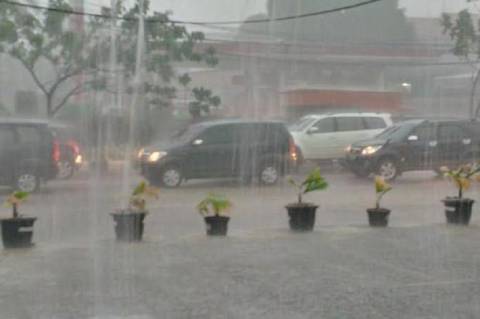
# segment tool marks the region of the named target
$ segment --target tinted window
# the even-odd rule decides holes
[[[203,140],[204,144],[224,144],[233,143],[233,129],[231,125],[223,125],[219,126],[209,127],[205,132],[201,134],[199,138]]]
[[[333,118],[325,118],[327,119],[322,119],[315,123],[312,127],[314,127],[318,129],[316,133],[327,133],[334,132],[335,130],[335,122]]]
[[[336,118],[337,124],[337,131],[352,131],[363,130],[365,129],[363,123],[362,118],[360,117],[338,117]]]
[[[417,136],[419,141],[431,141],[436,140],[435,131],[435,127],[432,125],[423,125],[418,127],[413,131],[412,135],[416,135]]]
[[[293,124],[289,126],[289,130],[293,132],[302,131],[308,127],[315,119],[309,117],[306,117],[302,118]]]
[[[365,122],[367,129],[381,129],[386,127],[387,126],[383,118],[375,117],[364,117]]]
[[[455,125],[441,125],[439,129],[439,139],[443,141],[448,140],[450,140],[459,141],[467,137],[467,135],[465,131],[460,127]]]

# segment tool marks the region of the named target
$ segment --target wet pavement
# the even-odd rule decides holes
[[[331,170],[325,174],[331,186],[325,191],[307,195],[306,200],[319,204],[315,232],[305,234],[289,232],[284,205],[296,198],[287,182],[274,187],[246,187],[237,181],[223,180],[193,181],[176,190],[162,190],[159,200],[150,205],[150,214],[146,217],[145,242],[128,244],[115,242],[112,218],[108,215],[122,202],[120,177],[115,174],[98,178],[88,176],[84,173],[69,181],[55,182],[31,197],[21,212],[39,217],[35,226],[34,249],[0,250],[0,318],[126,318],[133,319],[168,318],[447,318],[476,318],[480,312],[480,206],[475,206],[470,227],[446,227],[441,198],[455,193],[453,186],[429,173],[408,173],[394,183],[395,189],[385,196],[383,205],[393,210],[389,227],[384,229],[368,228],[365,209],[373,205],[374,198],[372,181],[359,179],[343,172]],[[225,193],[234,203],[228,238],[206,238],[204,223],[193,206],[210,191]],[[467,193],[472,199],[479,199],[478,187]]]

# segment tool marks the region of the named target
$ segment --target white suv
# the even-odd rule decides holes
[[[383,113],[337,113],[335,114],[329,114],[309,115],[305,116],[289,127],[289,130],[294,139],[301,160],[325,160],[342,158],[346,147],[351,144],[357,141],[370,138],[378,134],[388,127],[392,125],[391,114]]]

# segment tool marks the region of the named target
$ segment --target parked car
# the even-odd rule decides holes
[[[331,114],[307,115],[289,127],[290,132],[293,137],[298,150],[299,162],[306,160],[329,160],[343,158],[345,148],[352,143],[357,141],[375,136],[386,128],[392,125],[391,114],[379,113],[337,113]]]
[[[364,176],[374,173],[382,176],[387,180],[391,180],[405,171],[420,170],[433,170],[439,173],[442,166],[456,166],[470,162],[478,158],[480,154],[480,122],[469,120],[411,120],[398,123],[371,139],[364,140],[353,144],[347,148],[344,165],[357,175]]]
[[[57,165],[60,158],[60,149],[48,127],[47,122],[34,120],[0,119],[0,184],[12,186],[15,189],[27,192],[34,192],[40,185],[40,183],[55,178],[58,169]]]
[[[51,129],[54,136],[59,145],[60,153],[60,158],[58,164],[58,171],[57,178],[62,179],[68,179],[72,177],[76,171],[78,171],[82,165],[84,160],[79,143],[75,137],[75,135],[72,131],[72,128],[68,125],[56,123],[50,123],[49,128]]]
[[[283,123],[271,121],[220,120],[201,123],[193,125],[176,136],[171,143],[164,145],[155,145],[141,150],[139,156],[142,175],[150,182],[154,184],[162,184],[168,187],[176,187],[184,180],[199,178],[228,177],[241,177],[247,180],[257,176],[262,184],[274,184],[282,175],[286,173],[296,158],[295,147],[291,136]]]

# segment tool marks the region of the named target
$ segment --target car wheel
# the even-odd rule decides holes
[[[161,176],[160,177],[160,181],[162,185],[168,188],[173,188],[177,187],[181,184],[182,180],[183,177],[181,172],[178,168],[174,166],[170,166],[162,170]]]
[[[382,177],[387,181],[394,180],[397,176],[399,172],[398,169],[396,162],[393,159],[389,158],[385,158],[380,160],[377,166],[377,172],[376,170],[377,175]]]
[[[271,163],[270,163],[263,165],[260,171],[260,175],[259,178],[261,183],[265,185],[273,185],[277,183],[279,179],[280,175],[280,172],[277,166]]]
[[[57,176],[58,178],[63,180],[71,178],[73,176],[75,169],[73,163],[69,161],[60,161],[58,164],[58,172]]]
[[[34,173],[30,172],[24,172],[19,174],[18,174],[15,180],[15,189],[21,191],[30,193],[35,191],[38,189],[39,185],[39,180],[38,176]]]

